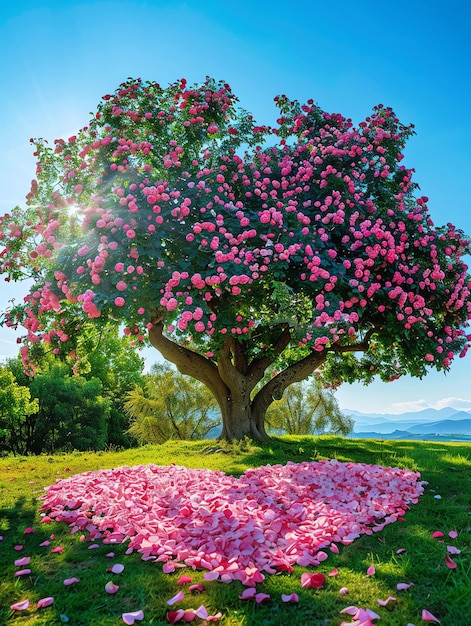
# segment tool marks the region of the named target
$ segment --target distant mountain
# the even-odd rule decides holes
[[[370,414],[345,410],[344,413],[351,416],[354,421],[354,431],[351,437],[398,439],[421,439],[460,440],[471,441],[471,413],[466,411],[458,410],[448,407],[439,410],[435,409],[425,409],[421,411],[398,414],[382,414],[374,413]]]

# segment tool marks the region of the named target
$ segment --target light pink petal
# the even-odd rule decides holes
[[[286,603],[290,602],[291,603],[295,603],[299,602],[299,598],[297,594],[295,593],[293,593],[289,595],[285,594],[281,594],[281,600]]]
[[[18,567],[28,565],[30,562],[30,557],[23,557],[23,558],[15,560],[14,565]]]
[[[367,576],[371,576],[375,574],[375,567],[373,564],[369,566],[366,573],[367,573]]]
[[[96,549],[100,548],[100,545],[96,543],[89,545],[88,548],[89,550]]]
[[[184,593],[181,591],[180,590],[177,594],[167,601],[168,606],[169,605],[172,605],[183,600],[184,598]]]
[[[187,622],[191,622],[195,620],[196,616],[195,610],[193,609],[186,609],[185,611],[184,609],[183,619],[182,617],[183,621]]]
[[[144,614],[142,610],[138,610],[138,611],[123,613],[122,616],[123,622],[128,625],[131,625],[135,623],[135,621],[142,621],[144,618]]]
[[[46,540],[39,544],[40,547],[45,547],[49,546],[51,542],[48,540]]]
[[[54,598],[52,597],[46,597],[42,599],[40,599],[37,603],[37,608],[44,608],[49,606],[53,604],[54,602]]]
[[[18,610],[25,610],[29,608],[30,603],[29,599],[25,599],[27,600],[21,601],[10,606],[10,609],[15,611]]]
[[[396,585],[398,591],[406,590],[415,585],[413,584],[415,583],[398,583],[397,586]]]
[[[457,555],[461,553],[461,550],[453,546],[447,546],[447,551],[451,554]]]
[[[197,583],[189,586],[188,589],[191,592],[195,591],[200,592],[204,591],[204,588],[202,584],[201,583]]]
[[[445,562],[446,566],[450,569],[456,569],[457,565],[451,558],[450,556],[446,555],[445,558]]]
[[[270,600],[270,595],[268,594],[262,593],[258,593],[255,595],[255,599],[256,603],[260,603],[259,604],[264,602]]]
[[[458,537],[458,532],[456,531],[450,531],[448,534],[450,538],[454,539]]]
[[[398,600],[394,597],[390,596],[385,600],[377,599],[378,604],[383,607],[388,605],[389,603],[390,602]]]
[[[205,572],[203,576],[205,580],[209,581],[213,581],[218,579],[219,577],[219,572],[213,571],[208,571],[210,572]]]
[[[110,581],[106,583],[105,588],[106,592],[109,594],[114,594],[119,590],[119,586],[115,584],[111,581]]]
[[[175,565],[173,562],[169,561],[169,562],[164,563],[162,569],[164,573],[171,573],[175,571]]]
[[[35,531],[32,527],[28,527],[24,530],[24,534],[31,534],[35,532]]]
[[[345,595],[349,593],[349,589],[346,587],[342,587],[339,591],[339,592],[341,595]]]
[[[118,563],[114,565],[113,565],[111,569],[111,572],[115,574],[119,574],[123,572],[125,568],[124,565]]]
[[[429,610],[424,609],[422,611],[422,616],[421,616],[423,621],[432,621],[437,623],[440,624],[440,621],[432,614],[428,611]]]
[[[353,616],[357,614],[359,610],[358,607],[354,606],[348,606],[341,610],[340,613],[345,613]]]
[[[22,550],[24,546],[20,544],[14,546],[14,550],[19,551],[21,551]]]
[[[439,538],[444,537],[444,533],[440,531],[434,531],[432,534],[432,538]]]
[[[31,574],[31,569],[27,568],[25,569],[19,570],[15,572],[15,576],[18,577],[19,577]]]
[[[330,545],[330,549],[332,553],[339,554],[339,550],[338,546],[334,543],[333,543]]]
[[[112,558],[116,555],[115,554],[114,552],[110,552],[105,555],[108,558]]]
[[[207,615],[209,616],[205,619],[209,622],[214,622],[218,621],[222,618],[222,614],[223,613],[219,612],[214,615]]]
[[[64,550],[65,549],[61,546],[54,547],[56,548],[51,549],[51,553],[62,553]]]
[[[202,605],[195,611],[195,615],[201,619],[207,619],[208,615],[208,612],[205,606],[203,605]]]
[[[75,577],[70,577],[72,578],[65,579],[63,582],[64,585],[67,586],[71,585],[75,583],[79,582],[79,579]]]
[[[333,577],[337,575],[338,575],[338,570],[339,569],[335,568],[329,572],[328,575],[329,577]]]
[[[238,596],[239,599],[244,600],[251,599],[255,598],[256,594],[256,590],[255,587],[251,587],[244,589],[244,590],[241,595]]]
[[[396,554],[398,555],[402,554],[406,552],[406,548],[401,548],[397,550],[396,549]]]

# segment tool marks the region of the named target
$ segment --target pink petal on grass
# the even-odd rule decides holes
[[[30,557],[23,557],[23,558],[15,560],[14,563],[14,565],[18,567],[28,565],[30,562]]]
[[[35,532],[34,528],[30,527],[28,527],[23,531],[25,535],[26,534],[31,534]]]
[[[167,601],[168,606],[169,605],[172,605],[184,599],[184,593],[181,591],[180,590],[177,594]]]
[[[185,611],[182,609],[180,609],[176,611],[171,611],[167,612],[166,617],[168,622],[173,624],[179,621],[183,618]]]
[[[303,573],[301,576],[301,585],[303,588],[307,588],[311,587],[316,588],[321,588],[325,581],[325,576],[321,573]]]
[[[114,552],[110,552],[105,555],[108,558],[112,558],[116,555],[115,554]]]
[[[377,601],[379,605],[384,607],[388,605],[389,603],[390,602],[398,600],[394,597],[390,596],[385,600],[377,599]]]
[[[448,534],[449,537],[453,539],[457,538],[458,536],[458,532],[456,531],[450,531]]]
[[[342,587],[339,591],[339,592],[341,595],[345,595],[349,593],[349,589],[346,587]]]
[[[329,572],[328,575],[329,577],[333,577],[337,575],[338,575],[338,570],[339,569],[335,568]]]
[[[413,584],[415,583],[398,583],[397,586],[396,585],[398,591],[406,590],[415,585]]]
[[[88,548],[89,550],[96,549],[100,548],[100,545],[96,543],[89,545]]]
[[[44,608],[50,606],[54,603],[54,598],[52,597],[44,597],[46,598],[40,599],[37,603],[37,608]]]
[[[285,594],[281,594],[281,600],[285,603],[295,603],[299,602],[299,598],[297,594],[293,593],[289,595]]]
[[[255,596],[255,600],[258,604],[262,603],[271,599],[271,598],[269,594],[261,593],[257,593]]]
[[[256,595],[256,591],[255,587],[251,587],[244,589],[244,590],[241,595],[237,597],[242,600],[254,599]]]
[[[142,621],[144,618],[144,614],[142,610],[138,610],[138,611],[123,613],[122,616],[123,622],[128,625],[132,625],[137,621]]]
[[[200,592],[204,591],[204,588],[202,584],[201,583],[197,583],[189,586],[188,589],[191,592]]]
[[[447,546],[447,549],[448,553],[452,554],[457,555],[461,553],[461,550],[453,546]]]
[[[218,621],[222,618],[222,614],[223,613],[219,612],[214,615],[208,615],[208,618],[207,616],[206,621],[210,622],[214,622]]]
[[[16,551],[20,551],[22,550],[24,546],[20,544],[16,545],[14,547],[15,552]]]
[[[188,609],[184,610],[183,618],[183,621],[188,622],[186,623],[191,622],[195,620],[196,616],[195,610],[190,608],[191,609]]]
[[[52,549],[51,548],[51,553],[62,553],[64,550],[62,546],[58,546]]]
[[[429,610],[424,609],[422,611],[422,616],[421,616],[423,621],[432,621],[437,623],[440,624],[440,621],[432,614],[428,611]]]
[[[45,547],[49,546],[51,542],[48,540],[46,540],[39,544],[40,547]]]
[[[117,563],[118,564],[114,564],[110,570],[111,572],[115,574],[119,574],[123,572],[125,568],[124,565]]]
[[[109,594],[114,594],[119,590],[119,586],[115,584],[111,581],[110,581],[106,583],[105,587],[105,591]]]
[[[371,576],[375,574],[375,567],[373,564],[369,566],[366,573],[368,575],[366,576]]]
[[[75,583],[79,582],[79,579],[75,577],[70,578],[66,579],[63,582],[64,585],[67,586],[71,585]]]
[[[15,611],[20,610],[25,610],[29,608],[29,603],[30,605],[29,598],[25,600],[21,601],[10,606],[10,609]]]
[[[184,575],[181,575],[177,582],[177,584],[181,585],[183,584],[190,583],[192,582],[192,578],[187,575],[183,574]]]
[[[27,569],[17,570],[19,571],[15,572],[15,576],[18,577],[27,575],[31,574],[31,569]]]
[[[444,537],[444,533],[440,531],[436,531],[431,534],[432,538],[439,538]]]
[[[451,569],[456,569],[457,565],[451,558],[450,556],[446,555],[445,559],[445,563],[448,568]]]
[[[164,573],[171,573],[175,571],[175,564],[172,562],[170,561],[163,564],[162,569]]]
[[[406,548],[401,548],[397,550],[396,549],[396,554],[398,555],[402,554],[406,552]]]

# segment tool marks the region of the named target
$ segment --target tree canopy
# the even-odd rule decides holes
[[[225,83],[209,78],[203,84],[190,86],[182,79],[165,88],[154,82],[128,78],[113,94],[105,94],[89,124],[67,139],[34,141],[38,166],[26,206],[1,217],[0,236],[4,245],[0,269],[10,281],[31,277],[35,283],[25,301],[7,311],[4,320],[10,326],[24,325],[27,333],[22,351],[26,371],[34,372],[33,346],[46,341],[57,354],[71,349],[84,323],[125,325],[124,332],[139,341],[148,340],[182,372],[202,381],[213,393],[222,411],[224,438],[265,437],[264,419],[267,408],[290,384],[302,380],[330,359],[338,379],[369,379],[375,374],[388,381],[406,373],[422,377],[429,367],[448,370],[455,355],[467,352],[466,328],[471,308],[469,278],[463,256],[469,253],[469,239],[451,224],[436,227],[428,212],[426,196],[420,195],[411,170],[402,163],[404,147],[414,128],[401,123],[391,108],[380,105],[359,125],[337,113],[327,113],[311,100],[302,105],[283,95],[274,99],[280,114],[273,127],[258,125]]]

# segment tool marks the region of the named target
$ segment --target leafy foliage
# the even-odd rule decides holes
[[[343,414],[339,407],[334,394],[330,389],[326,388],[325,384],[320,376],[314,375],[307,380],[289,387],[285,391],[282,399],[274,402],[267,412],[267,423],[270,430],[280,431],[292,435],[302,435],[330,433],[341,435],[347,435],[353,429],[353,419]]]
[[[29,389],[25,386],[18,384],[13,374],[6,367],[0,366],[0,449],[7,450],[16,454],[23,454],[28,451],[28,446],[31,440],[33,423],[38,410],[38,403],[36,399],[32,399]]]
[[[151,373],[145,377],[142,387],[137,386],[126,395],[125,408],[132,420],[129,431],[131,435],[137,439],[140,444],[157,443],[162,443],[170,439],[190,440],[195,439],[202,439],[218,424],[214,417],[215,403],[214,398],[206,387],[196,381],[191,381],[174,370],[165,366],[154,366]]]

